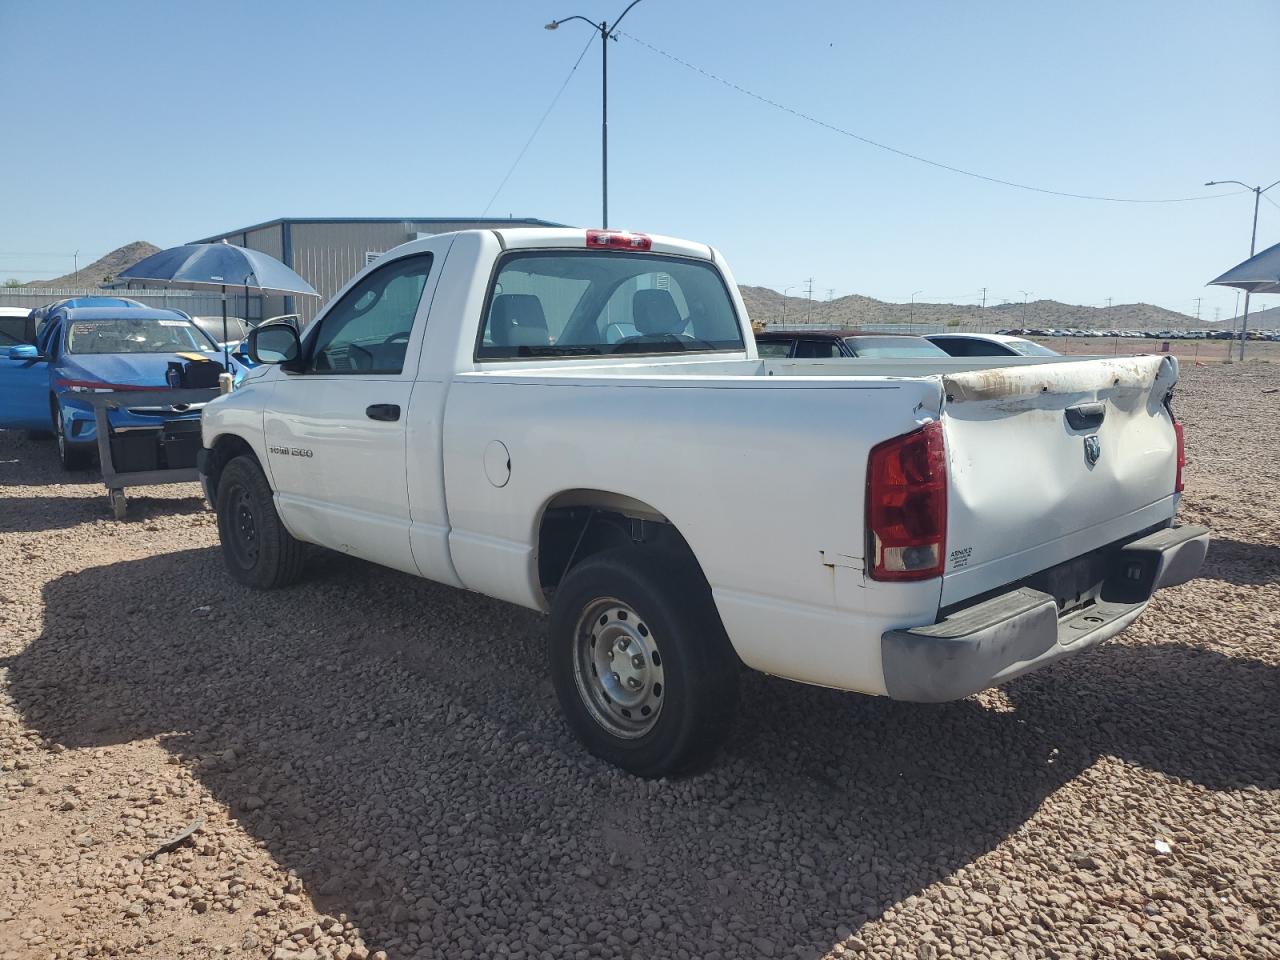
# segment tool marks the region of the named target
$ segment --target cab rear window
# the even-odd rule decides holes
[[[503,258],[490,293],[476,359],[741,351],[745,349],[736,311],[721,275],[711,264],[691,259],[647,254],[587,250],[515,252]]]

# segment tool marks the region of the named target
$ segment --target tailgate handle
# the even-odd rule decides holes
[[[1101,402],[1080,403],[1065,409],[1065,413],[1068,424],[1073,429],[1077,430],[1094,429],[1101,425],[1105,417],[1106,411],[1105,403]]]

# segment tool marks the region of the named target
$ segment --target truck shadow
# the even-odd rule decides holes
[[[1280,583],[1280,546],[1225,538],[1214,538],[1201,573],[1202,578],[1219,580],[1238,585],[1264,585]]]
[[[312,562],[307,583],[280,594],[252,594],[226,579],[215,549],[197,549],[89,569],[51,581],[44,590],[44,632],[9,661],[9,692],[30,728],[67,747],[97,746],[159,736],[285,868],[295,870],[322,909],[347,912],[375,942],[400,955],[454,938],[533,943],[536,912],[584,945],[595,942],[600,917],[642,932],[634,949],[644,956],[667,955],[678,942],[696,956],[728,927],[743,944],[765,936],[782,948],[828,948],[841,925],[852,930],[989,851],[1029,819],[1047,796],[1102,756],[1112,756],[1215,789],[1280,788],[1280,668],[1176,644],[1108,647],[1009,686],[1001,708],[973,700],[938,706],[901,705],[748,675],[735,739],[711,772],[676,782],[640,782],[586,756],[561,724],[540,657],[545,621],[526,611],[329,554]],[[500,907],[505,923],[474,912],[474,894]],[[619,917],[614,911],[639,903],[645,915]],[[650,913],[663,919],[662,931],[641,923]],[[259,810],[244,810],[249,795],[266,801]]]

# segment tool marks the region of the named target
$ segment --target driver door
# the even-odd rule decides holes
[[[44,358],[15,358],[10,356],[12,345],[0,347],[0,429],[51,430],[49,361]]]
[[[423,296],[431,273],[432,255],[414,254],[381,265],[358,279],[331,308],[323,313],[305,339],[301,372],[280,371],[263,417],[269,469],[283,521],[296,537],[397,569],[417,574],[410,547],[410,519],[406,467],[406,423],[429,298]]]
[[[50,354],[55,351],[61,324],[57,322],[45,326],[37,338],[36,347],[38,358],[16,358],[9,356],[13,345],[0,347],[0,429],[18,429],[38,431],[51,431],[53,427],[50,403],[51,387],[50,365],[52,361]]]

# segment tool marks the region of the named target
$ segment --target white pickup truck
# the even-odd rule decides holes
[[[1208,548],[1206,529],[1173,524],[1182,484],[1182,435],[1169,402],[1178,367],[1171,357],[791,360],[759,358],[742,301],[724,259],[707,245],[658,236],[574,229],[516,229],[449,233],[398,246],[354,278],[303,333],[279,323],[255,329],[248,349],[259,364],[237,389],[204,407],[200,468],[232,576],[256,588],[282,587],[301,576],[307,543],[550,613],[548,665],[565,717],[590,751],[641,776],[687,771],[709,758],[731,723],[741,665],[802,682],[912,701],[959,699],[1112,637],[1140,615],[1155,590],[1194,577]]]

